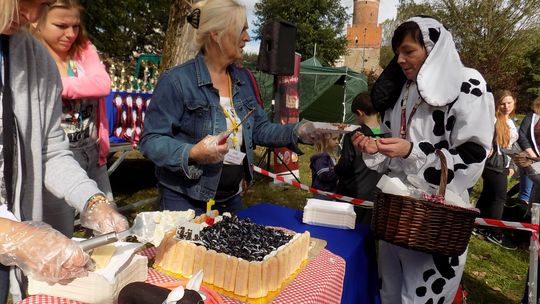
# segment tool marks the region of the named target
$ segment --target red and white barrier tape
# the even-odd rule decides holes
[[[293,180],[288,180],[281,176],[275,174],[256,166],[253,166],[253,170],[258,173],[288,184],[300,189],[313,193],[320,194],[335,199],[366,207],[373,207],[373,202],[363,200],[349,197],[324,191],[313,188]],[[490,219],[478,218],[474,221],[476,225],[489,226],[503,228],[515,229],[529,231],[533,233],[533,238],[538,241],[538,235],[539,225],[528,223],[512,222]]]
[[[342,195],[332,193],[325,191],[319,190],[315,188],[302,184],[294,180],[288,180],[283,177],[270,172],[259,167],[253,165],[253,170],[258,173],[272,178],[281,182],[289,184],[297,188],[316,194],[320,194],[330,198],[336,199],[358,205],[366,207],[373,207],[373,202],[363,200]]]

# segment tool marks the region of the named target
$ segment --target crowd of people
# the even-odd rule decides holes
[[[414,17],[398,26],[391,40],[395,56],[376,81],[371,92],[357,95],[350,107],[360,128],[343,136],[318,133],[309,121],[286,125],[272,123],[258,102],[255,83],[248,70],[236,65],[249,38],[245,7],[234,0],[208,0],[195,2],[187,19],[197,56],[162,73],[147,111],[139,147],[144,156],[155,164],[162,210],[195,210],[196,214],[205,213],[208,200],[215,200],[218,212],[236,212],[242,208],[241,193],[253,177],[254,146],[287,147],[300,154],[299,143],[314,144],[316,152],[311,158],[312,186],[318,189],[374,202],[377,194],[376,184],[383,174],[435,188],[439,185],[441,165],[437,151],[443,154],[448,166],[447,188],[468,202],[471,189],[482,176],[483,188],[477,204],[482,217],[502,219],[509,176],[520,175],[520,199],[527,203],[536,200],[532,185],[538,180],[530,159],[539,159],[540,121],[540,98],[533,103],[533,110],[517,128],[515,119],[516,97],[505,89],[493,95],[479,71],[463,66],[451,34],[439,21],[429,17]],[[6,303],[10,278],[14,300],[24,296],[25,275],[56,282],[86,275],[92,265],[88,255],[72,240],[74,219],[79,213],[82,225],[99,234],[128,229],[128,222],[116,210],[106,169],[109,141],[104,97],[110,93],[110,80],[94,46],[86,35],[81,19],[83,8],[77,0],[1,0],[0,21],[1,113],[0,134],[0,303]],[[381,303],[451,303],[461,280],[468,251],[457,257],[441,256],[404,248],[380,239],[378,254]],[[476,233],[505,248],[512,248],[502,230],[480,229]],[[358,223],[370,224],[371,210],[357,209]],[[435,288],[425,288],[428,280]]]

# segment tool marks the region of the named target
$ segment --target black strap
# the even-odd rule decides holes
[[[3,143],[4,171],[4,180],[6,191],[6,198],[8,205],[8,209],[12,211],[13,203],[13,168],[14,146],[14,114],[13,109],[12,94],[10,86],[10,71],[9,48],[9,35],[1,35],[1,42],[3,59],[4,75],[2,79],[4,84],[0,81],[2,92],[2,111]]]

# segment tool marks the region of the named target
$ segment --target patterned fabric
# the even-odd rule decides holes
[[[459,194],[464,201],[470,201],[467,189],[475,185],[482,173],[487,154],[490,149],[494,131],[495,113],[493,96],[489,87],[478,71],[463,66],[450,33],[435,19],[424,17],[416,17],[409,20],[417,23],[421,30],[428,55],[419,72],[416,81],[409,82],[402,87],[398,102],[391,103],[385,102],[385,110],[381,132],[392,132],[392,137],[400,137],[404,113],[407,120],[406,130],[406,138],[413,146],[411,153],[405,158],[389,158],[379,153],[373,155],[363,154],[364,160],[369,167],[399,178],[407,184],[409,177],[414,177],[435,192],[439,184],[441,172],[440,160],[435,151],[439,150],[444,153],[448,167],[448,182],[447,189]],[[383,303],[401,303],[405,304],[420,303],[451,303],[461,277],[467,254],[456,257],[443,257],[410,250],[382,241],[379,244],[379,272],[382,284],[381,297]],[[393,73],[403,73],[394,60]]]
[[[340,257],[324,249],[314,259],[310,260],[308,264],[298,275],[271,303],[304,303],[302,304],[318,303],[339,304],[341,300],[345,270],[345,261]],[[20,304],[83,304],[83,303],[62,298],[54,297],[43,295],[35,295],[17,303]],[[161,273],[153,269],[149,269],[146,283],[154,284],[176,281],[179,280]],[[158,248],[152,247],[141,251],[140,254],[151,258],[155,256]],[[237,304],[243,302],[226,296],[223,296],[224,304]]]

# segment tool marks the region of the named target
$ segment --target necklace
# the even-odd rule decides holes
[[[220,103],[223,112],[226,118],[230,121],[232,128],[233,142],[235,149],[239,150],[238,143],[238,139],[237,134],[241,127],[238,124],[236,117],[237,116],[235,111],[233,99],[232,84],[231,75],[227,72],[227,77],[229,89],[229,100],[231,109],[231,113],[229,115],[229,111]]]
[[[410,125],[412,118],[416,112],[416,111],[422,100],[423,99],[419,96],[418,100],[414,105],[408,118],[406,116],[406,108],[409,96],[409,92],[411,83],[411,81],[407,81],[406,86],[406,90],[404,96],[401,101],[401,116],[400,131],[400,135],[402,139],[406,139],[407,138],[407,134],[408,128]]]

